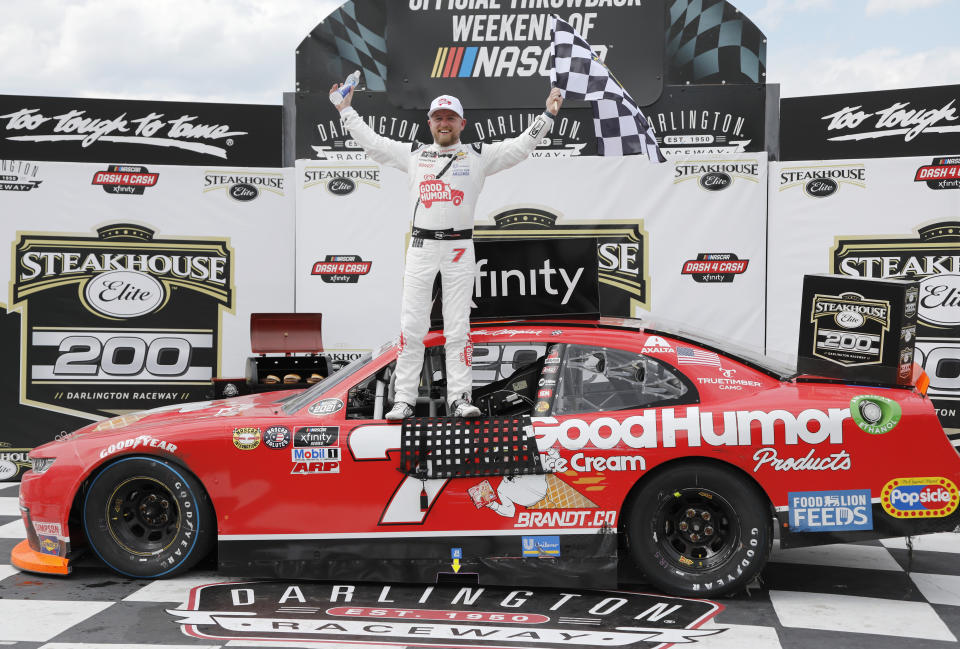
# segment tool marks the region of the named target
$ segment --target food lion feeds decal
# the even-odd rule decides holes
[[[441,586],[404,586],[369,584],[242,582],[199,586],[192,588],[186,609],[167,609],[186,635],[205,639],[271,642],[337,647],[353,643],[402,646],[534,648],[579,647],[662,647],[677,643],[692,643],[726,630],[721,628],[699,628],[723,609],[721,605],[709,601],[622,592],[544,590]]]

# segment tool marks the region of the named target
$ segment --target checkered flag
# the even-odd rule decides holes
[[[557,16],[553,16],[551,52],[552,65],[551,74],[551,84],[561,89],[565,98],[590,101],[593,109],[595,132],[600,155],[608,156],[646,154],[651,162],[661,163],[666,161],[658,146],[652,128],[637,104],[602,62],[597,57],[588,43],[576,32],[572,26]]]

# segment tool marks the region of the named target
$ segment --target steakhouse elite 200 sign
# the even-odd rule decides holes
[[[97,415],[112,414],[115,410],[141,409],[163,402],[200,400],[219,368],[221,309],[233,309],[233,254],[228,239],[159,238],[146,226],[120,223],[99,228],[96,236],[20,232],[14,247],[13,303],[23,314],[24,373],[21,377],[21,392],[28,401]]]

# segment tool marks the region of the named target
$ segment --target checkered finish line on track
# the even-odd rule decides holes
[[[776,546],[760,583],[732,598],[719,600],[725,609],[698,628],[722,632],[696,637],[696,642],[679,645],[696,649],[809,649],[813,647],[869,647],[873,649],[949,649],[960,645],[960,536],[955,532],[912,537],[909,551],[907,539],[889,539],[879,543],[839,545],[781,550]],[[89,556],[79,561],[71,577],[59,578],[22,573],[9,565],[10,549],[26,536],[16,510],[17,484],[0,484],[0,646],[29,649],[173,649],[253,646],[268,647],[308,645],[277,640],[249,641],[218,641],[187,636],[168,609],[185,609],[192,587],[239,580],[204,568],[170,580],[146,581],[119,577]],[[294,598],[284,603],[283,607],[305,606]],[[642,593],[649,588],[637,584],[628,588]],[[595,630],[597,625],[581,620],[584,629]]]
[[[598,58],[588,43],[566,22],[555,15],[552,19],[551,70],[551,84],[561,89],[565,98],[590,101],[593,109],[595,130],[599,155],[610,156],[645,154],[653,162],[666,162],[657,144],[653,130],[637,104],[604,64]]]

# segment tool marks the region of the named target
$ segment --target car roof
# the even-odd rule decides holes
[[[498,329],[520,331],[524,329],[538,330],[549,329],[567,330],[590,329],[626,333],[628,337],[640,333],[665,337],[713,351],[780,380],[789,380],[797,376],[796,366],[766,356],[754,349],[737,345],[701,332],[694,332],[662,321],[654,323],[639,319],[602,317],[596,318],[535,319],[531,318],[475,321],[471,323],[471,330]],[[440,342],[432,337],[442,335],[442,330],[434,329],[425,340],[428,345]]]

